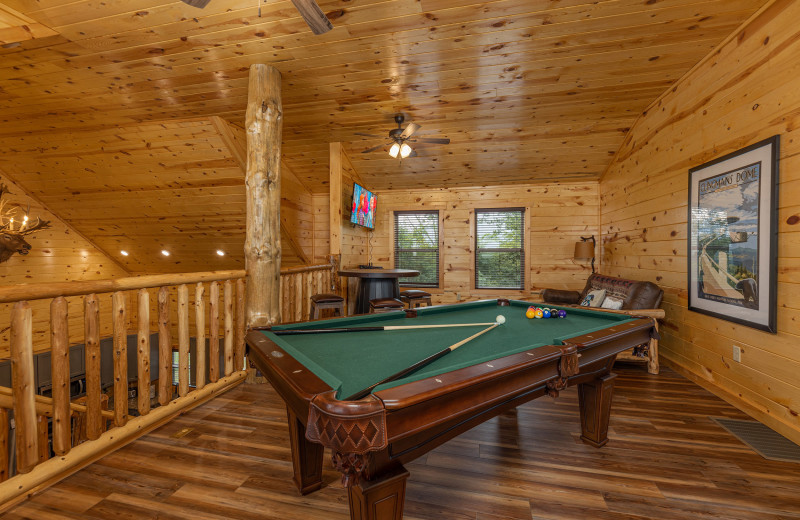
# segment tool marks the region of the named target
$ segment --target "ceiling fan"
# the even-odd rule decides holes
[[[411,138],[421,127],[414,123],[409,123],[404,130],[402,127],[404,120],[404,114],[395,114],[394,119],[398,126],[387,133],[390,140],[386,143],[362,151],[362,153],[369,153],[382,148],[391,143],[389,154],[394,158],[398,157],[403,158],[412,157],[416,156],[416,151],[412,149],[408,143],[421,142],[419,143],[450,144],[450,139],[446,138]],[[377,138],[382,138],[385,136],[356,132],[355,135]]]
[[[330,31],[333,27],[330,21],[318,5],[315,0],[291,0],[294,5],[310,28],[314,34],[318,35]],[[189,5],[198,8],[204,8],[212,0],[180,0]],[[259,17],[260,15],[260,6],[259,8]]]

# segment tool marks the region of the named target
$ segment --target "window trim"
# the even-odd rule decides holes
[[[504,205],[493,205],[493,207],[476,207],[470,210],[470,226],[472,257],[472,271],[471,282],[472,290],[477,292],[506,291],[515,291],[521,294],[527,293],[529,286],[530,260],[530,243],[531,239],[529,226],[530,208],[526,206],[519,206],[515,204]],[[508,251],[513,252],[520,251],[522,255],[522,267],[521,287],[478,287],[478,262],[479,250],[477,242],[478,237],[477,222],[477,212],[511,212],[517,211],[522,212],[522,241],[521,248],[483,248],[479,251],[503,252]]]
[[[442,289],[442,253],[443,249],[442,230],[442,212],[438,209],[423,209],[403,210],[393,209],[391,213],[392,215],[392,231],[391,235],[392,265],[396,268],[402,268],[397,266],[397,250],[396,235],[397,215],[430,214],[435,214],[437,225],[437,261],[436,286],[432,285],[416,283],[414,278],[407,282],[399,282],[400,287],[419,287],[427,289]],[[403,249],[403,251],[415,251],[426,252],[431,249]]]

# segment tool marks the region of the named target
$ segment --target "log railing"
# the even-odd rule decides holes
[[[215,272],[144,276],[96,281],[37,284],[0,287],[0,304],[12,304],[9,343],[12,372],[11,387],[0,386],[0,511],[37,489],[60,479],[166,421],[179,412],[208,400],[244,380],[245,271],[219,271]],[[322,292],[337,292],[336,265],[325,264],[281,270],[282,322],[308,320],[310,295]],[[70,345],[82,343],[84,350],[85,396],[71,396]],[[38,395],[34,375],[34,351],[51,351],[51,396]],[[103,389],[101,370],[101,341],[110,335],[112,343],[113,384]],[[34,308],[37,313],[49,313],[49,334],[33,328]],[[83,316],[82,333],[74,317],[70,318],[70,310],[76,307]],[[128,356],[128,333],[136,337],[135,355]],[[195,348],[194,359],[190,359],[191,337],[198,346],[208,344],[208,348]],[[129,402],[129,384],[137,389],[135,403]],[[173,381],[173,354],[177,351],[177,381]],[[151,383],[155,379],[156,403],[151,403]],[[158,374],[151,374],[151,361],[157,361]],[[13,438],[7,426],[12,417],[15,427]],[[15,442],[14,456],[8,457],[10,442]],[[136,367],[129,370],[128,359],[135,359]],[[128,381],[128,373],[136,373],[135,381]],[[151,346],[151,334],[159,335]]]
[[[289,322],[304,321],[309,319],[310,305],[310,297],[315,294],[326,293],[338,293],[342,290],[339,286],[334,263],[320,265],[291,268],[281,270],[280,286],[282,307],[282,322]]]

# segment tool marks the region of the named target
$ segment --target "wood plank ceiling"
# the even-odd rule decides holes
[[[171,197],[169,189],[190,177],[225,180],[229,174],[209,174],[230,167],[230,158],[215,144],[162,136],[170,150],[168,167],[151,170],[119,155],[112,144],[115,128],[127,125],[180,125],[186,120],[219,116],[237,125],[243,124],[249,64],[270,63],[283,73],[283,159],[310,192],[327,191],[328,142],[341,141],[367,185],[375,189],[488,185],[598,179],[640,112],[767,0],[319,0],[336,28],[325,35],[313,36],[289,0],[261,2],[259,18],[258,0],[213,0],[203,11],[174,0],[0,0],[0,4],[58,33],[0,49],[0,168],[42,201],[68,200],[70,187],[91,185],[97,200],[121,177],[142,189],[117,211],[131,222],[105,214],[121,234],[132,233],[139,215],[158,220],[173,214],[156,211],[156,198]],[[451,145],[419,145],[417,157],[399,161],[380,150],[365,155],[360,152],[383,141],[353,136],[354,132],[387,134],[396,112],[421,125],[421,137],[450,137]],[[181,201],[187,212],[170,224],[189,238],[202,223],[190,207],[206,202],[231,213],[244,213],[243,203],[221,188],[218,195]],[[79,225],[92,205],[62,215],[96,243],[104,241],[99,225]],[[76,157],[94,150],[111,156],[88,165]],[[57,140],[62,156],[57,165],[42,158]],[[101,143],[86,142],[92,131],[111,138]],[[155,225],[145,233],[154,236],[160,231]]]

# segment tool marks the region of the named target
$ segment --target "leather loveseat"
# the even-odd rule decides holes
[[[544,289],[541,294],[544,302],[559,305],[579,305],[591,291],[605,290],[605,298],[611,298],[622,302],[618,310],[612,310],[601,308],[597,310],[630,314],[643,315],[654,318],[663,318],[665,312],[659,308],[663,297],[663,290],[653,283],[648,281],[639,281],[602,275],[594,272],[589,278],[582,292],[553,289]],[[620,355],[618,359],[625,359],[648,358],[648,371],[655,374],[659,372],[658,355],[658,344],[657,339],[653,339],[649,344],[635,347],[631,355]]]

